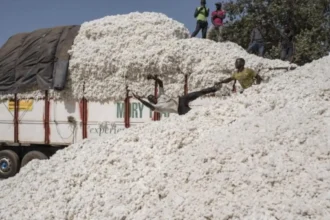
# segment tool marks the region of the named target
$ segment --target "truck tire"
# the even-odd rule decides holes
[[[2,150],[4,151],[0,151],[0,179],[3,179],[15,176],[19,169],[20,165],[20,161],[18,156],[14,151],[10,150]]]
[[[32,160],[37,159],[41,160],[48,159],[48,157],[44,154],[42,152],[36,151],[30,151],[32,152],[28,152],[23,158],[21,164],[21,168],[25,166],[27,164]]]

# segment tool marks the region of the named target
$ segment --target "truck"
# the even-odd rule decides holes
[[[20,33],[13,36],[0,48],[0,156],[0,179],[15,176],[26,164],[35,159],[48,159],[59,150],[63,149],[86,138],[96,138],[114,134],[131,127],[145,122],[158,121],[169,116],[169,114],[154,113],[137,100],[133,99],[126,88],[126,93],[121,101],[100,102],[88,100],[84,97],[76,100],[72,99],[54,99],[50,92],[64,90],[66,85],[70,58],[69,51],[80,28],[80,25],[72,25],[41,29],[28,33]],[[41,92],[43,96],[31,98],[22,96],[27,90],[31,92],[32,88]],[[182,88],[182,93],[187,93],[188,76]],[[157,84],[154,88],[154,94],[157,95]]]
[[[95,138],[104,137],[118,133],[123,130],[146,122],[163,120],[162,119],[170,116],[167,114],[162,114],[153,112],[137,100],[131,97],[128,91],[125,100],[119,101],[111,101],[104,103],[93,101],[89,101],[83,97],[81,100],[54,100],[48,96],[49,91],[45,91],[45,95],[43,99],[18,99],[16,93],[14,99],[5,100],[0,103],[0,178],[6,178],[14,176],[23,167],[32,160],[37,159],[47,159],[61,149],[87,138]],[[155,88],[155,95],[157,95],[157,88]]]
[[[69,52],[80,29],[80,25],[71,25],[40,29],[26,33],[19,33],[10,37],[0,49],[0,156],[0,179],[11,177],[32,160],[37,159],[47,159],[59,150],[87,138],[95,138],[117,133],[122,130],[138,124],[160,119],[170,115],[161,115],[153,113],[136,100],[132,99],[127,92],[125,100],[104,102],[90,101],[83,97],[79,99],[54,99],[50,92],[65,90],[70,60]],[[32,91],[39,91],[41,96],[25,95]]]

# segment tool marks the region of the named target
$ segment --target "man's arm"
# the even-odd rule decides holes
[[[219,84],[226,84],[233,81],[234,80],[236,80],[232,77],[231,77],[229,78],[228,78],[219,82]]]
[[[155,76],[155,80],[159,86],[159,91],[157,97],[158,99],[161,95],[165,94],[165,93],[163,85],[163,81],[156,77]]]
[[[202,6],[198,11],[198,8],[195,9],[194,17],[196,18],[200,12],[203,8]]]
[[[163,85],[163,81],[156,77],[155,76],[155,81],[156,81],[160,88],[164,88]]]
[[[209,15],[209,8],[205,8],[206,10],[206,17],[210,16]]]
[[[211,17],[211,21],[214,26],[216,26],[214,23],[215,18],[217,18],[217,14],[214,12],[212,12]]]
[[[159,86],[159,92],[157,96],[158,99],[161,95],[165,94],[164,88],[163,85],[163,81],[158,78],[157,76],[152,76],[150,73],[147,77],[148,80],[153,79],[154,79]]]
[[[235,92],[236,92],[236,84],[237,80],[235,80],[233,84],[232,91]]]
[[[234,81],[234,82],[233,86],[232,91],[236,91],[236,86],[235,88],[236,80],[234,77],[229,77],[231,78],[228,78],[217,83],[215,83],[215,85],[224,84],[226,84],[230,82]]]
[[[255,78],[256,82],[256,84],[260,84],[262,80],[263,80],[259,74],[261,70],[260,68],[258,71],[255,71],[251,69],[248,70],[251,71],[252,76]]]
[[[153,111],[155,110],[155,107],[150,103],[144,100],[139,96],[133,93],[132,93],[135,98],[137,99],[143,104]]]
[[[250,43],[252,43],[254,39],[255,32],[255,28],[254,28],[251,33],[250,38]]]

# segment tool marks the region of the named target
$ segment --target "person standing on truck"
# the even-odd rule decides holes
[[[202,31],[202,38],[205,39],[207,34],[208,23],[207,19],[209,15],[209,8],[206,8],[206,0],[201,0],[201,6],[196,8],[195,11],[194,16],[197,20],[196,28],[194,32],[192,33],[191,37],[195,37],[199,32],[201,29]]]
[[[245,60],[242,58],[237,58],[235,62],[235,67],[237,70],[238,71],[231,76],[231,77],[215,84],[218,85],[225,83],[225,84],[230,82],[234,81],[233,87],[233,91],[237,90],[235,88],[236,81],[238,81],[242,87],[244,89],[239,92],[242,93],[243,93],[244,90],[252,86],[255,81],[256,81],[257,84],[260,84],[262,80],[262,78],[256,72],[251,69],[247,68],[245,68]]]
[[[214,93],[220,89],[222,85],[220,84],[204,89],[181,96],[178,97],[178,99],[172,98],[166,94],[164,89],[162,80],[161,80],[155,76],[149,75],[147,77],[148,80],[152,79],[156,81],[159,88],[159,94],[156,98],[154,95],[150,95],[147,97],[148,101],[144,100],[141,96],[139,96],[134,93],[131,94],[142,103],[153,111],[161,113],[176,113],[180,115],[183,115],[189,112],[192,109],[188,106],[190,102],[195,100],[201,96],[212,93]]]
[[[264,41],[263,36],[261,30],[262,32],[262,27],[260,23],[258,22],[253,29],[250,36],[250,42],[249,46],[247,50],[248,53],[255,52],[257,51],[258,52],[258,56],[263,57],[264,51]]]
[[[216,10],[212,12],[211,17],[212,23],[213,25],[208,32],[207,37],[207,39],[213,40],[217,42],[221,42],[223,40],[222,38],[223,20],[224,20],[226,16],[226,12],[223,10],[222,9],[222,5],[220,2],[216,2],[218,3],[215,3],[216,7]]]

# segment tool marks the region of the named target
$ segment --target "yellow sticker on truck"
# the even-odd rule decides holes
[[[33,100],[19,100],[19,110],[30,111],[32,111],[33,107]],[[11,111],[14,111],[15,109],[15,101],[9,101],[8,105],[8,109]]]

